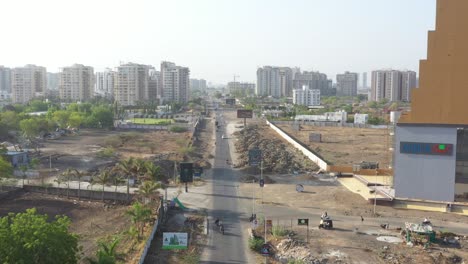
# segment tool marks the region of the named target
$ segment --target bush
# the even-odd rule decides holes
[[[108,147],[115,148],[121,146],[123,142],[122,143],[122,139],[118,136],[113,135],[115,136],[110,136],[105,139],[105,141],[104,145]]]
[[[288,232],[287,231],[286,229],[281,226],[273,226],[272,229],[272,234],[275,238],[282,237],[286,236]]]
[[[249,238],[248,244],[250,249],[254,251],[260,251],[264,243],[264,240],[261,238],[253,237],[255,238]]]
[[[305,264],[305,262],[301,260],[290,260],[289,259],[288,264]]]
[[[170,128],[171,133],[172,132],[179,133],[186,132],[187,130],[187,128],[178,126],[174,126]]]
[[[103,158],[108,158],[115,157],[115,149],[111,147],[106,147],[108,148],[105,148],[101,150],[97,153],[97,156]]]

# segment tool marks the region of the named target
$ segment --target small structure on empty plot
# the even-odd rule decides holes
[[[322,134],[318,133],[310,133],[309,136],[309,142],[322,142]]]
[[[23,165],[27,165],[29,162],[29,157],[27,152],[17,151],[7,151],[4,155],[9,162],[11,163],[14,168],[17,168]]]

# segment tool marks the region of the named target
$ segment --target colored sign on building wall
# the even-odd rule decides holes
[[[431,143],[411,142],[400,142],[400,153],[412,154],[435,155],[445,155],[449,156],[453,154],[453,144],[437,143]]]

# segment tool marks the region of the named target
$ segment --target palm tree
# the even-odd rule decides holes
[[[149,221],[150,219],[151,214],[151,210],[140,203],[139,202],[135,202],[132,206],[132,208],[125,213],[130,216],[132,222],[136,227],[139,232],[138,234],[138,238],[139,240],[142,234],[143,234],[145,223]]]
[[[26,165],[22,165],[21,164],[20,169],[22,173],[22,186],[24,186],[24,182],[26,177],[26,173],[28,169],[28,166]]]
[[[116,204],[117,200],[117,191],[118,185],[122,184],[120,183],[125,183],[125,178],[124,178],[120,175],[119,174],[115,174],[113,180],[115,187],[115,192],[114,190],[115,196],[114,201]]]
[[[97,252],[96,253],[96,259],[88,258],[86,258],[89,264],[113,264],[117,263],[117,260],[121,258],[120,254],[117,252],[116,248],[120,241],[120,239],[116,239],[113,241],[109,243],[111,244],[107,245],[107,244],[102,242],[98,242],[98,246],[99,248]]]
[[[129,159],[121,161],[118,164],[118,169],[123,173],[124,173],[127,180],[127,201],[129,201],[129,179],[133,172],[133,168],[134,160],[131,156]]]
[[[74,172],[73,173],[73,169],[69,168],[63,173],[62,174],[63,178],[64,176],[64,183],[66,180],[67,184],[67,200],[69,197],[70,183],[70,179]]]
[[[81,172],[76,169],[75,168],[73,174],[78,180],[78,200],[80,200],[81,194],[80,195],[81,189],[81,178],[86,174],[83,172]]]
[[[138,192],[144,199],[144,203],[147,204],[147,202],[146,202],[148,198],[151,198],[157,193],[158,189],[162,188],[162,184],[151,181],[144,181],[142,185],[140,185]]]
[[[144,175],[144,178],[150,180],[157,182],[156,181],[160,180],[161,175],[161,168],[158,166],[154,165],[154,163],[152,162],[147,162],[145,168],[146,166],[146,171]]]
[[[110,180],[111,175],[111,171],[109,170],[104,170],[92,180],[102,185],[102,201],[104,201],[104,190],[105,186]]]

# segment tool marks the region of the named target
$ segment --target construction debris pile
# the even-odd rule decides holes
[[[281,263],[290,263],[293,261],[297,261],[301,263],[315,264],[334,263],[346,263],[346,255],[338,251],[331,251],[318,257],[313,255],[312,251],[307,246],[304,242],[301,242],[292,238],[287,238],[280,241],[276,246],[276,252],[275,258]]]
[[[294,171],[313,170],[317,170],[317,166],[291,146],[287,146],[279,139],[273,137],[269,137],[265,130],[270,128],[263,126],[251,125],[238,132],[234,133],[238,140],[235,144],[236,152],[239,153],[239,158],[236,167],[243,167],[248,165],[249,159],[249,149],[258,148],[262,151],[263,165],[262,164],[264,172],[283,173],[293,173]]]

